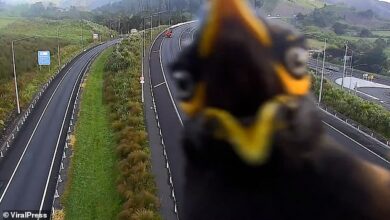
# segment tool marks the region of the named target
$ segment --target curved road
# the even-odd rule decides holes
[[[118,41],[111,41],[93,48],[83,53],[77,57],[60,72],[51,83],[35,106],[28,119],[21,129],[6,156],[0,163],[0,219],[4,210],[21,210],[42,211],[42,213],[50,213],[60,164],[70,120],[74,105],[76,94],[82,78],[92,60],[106,48],[116,43]]]
[[[174,28],[174,34],[172,39],[166,39],[161,36],[157,38],[151,49],[151,53],[149,57],[148,62],[150,69],[151,84],[153,91],[159,123],[162,132],[163,140],[166,150],[173,181],[175,196],[177,201],[178,215],[180,218],[180,206],[183,194],[184,168],[185,160],[182,149],[180,146],[180,138],[182,126],[182,122],[186,118],[178,108],[174,98],[176,91],[170,76],[168,66],[175,58],[178,54],[182,47],[186,46],[191,41],[196,30],[196,24],[187,24]],[[386,168],[390,170],[390,149],[386,146],[361,133],[338,119],[321,111],[323,117],[324,127],[328,134],[348,151],[364,159]],[[160,197],[164,197],[164,201],[172,202],[167,199],[167,181],[163,179],[158,179],[157,182],[160,193]],[[165,219],[175,219],[175,215],[169,215],[169,212],[173,212],[172,206],[163,204],[162,212]],[[154,139],[159,138],[155,135],[149,133],[152,145],[158,145],[160,146],[152,146],[152,155],[154,151],[161,151],[162,146]],[[145,72],[146,82],[149,82],[149,74]],[[146,101],[147,106],[153,108],[151,102]],[[154,129],[149,122],[148,127],[149,131]],[[154,166],[161,166],[158,168],[163,169],[162,165],[154,164]],[[147,115],[149,119],[156,116]],[[151,110],[147,110],[151,114]]]

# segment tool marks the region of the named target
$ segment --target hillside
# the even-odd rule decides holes
[[[0,17],[0,46],[3,50],[0,50],[0,132],[11,117],[12,113],[15,109],[14,87],[12,81],[13,77],[11,54],[11,41],[27,37],[36,36],[36,38],[31,38],[15,43],[16,65],[16,69],[20,95],[20,99],[22,108],[26,106],[44,82],[46,82],[58,68],[57,49],[58,42],[57,37],[57,29],[60,28],[60,35],[59,42],[61,46],[61,59],[63,63],[76,54],[79,53],[83,45],[87,46],[93,43],[92,36],[93,33],[100,33],[104,40],[109,37],[110,31],[105,27],[90,22],[84,21],[82,25],[80,21],[68,20],[57,21],[45,19],[34,19],[14,18]],[[37,50],[47,50],[51,51],[51,68],[45,67],[39,68],[37,65]],[[81,33],[83,33],[83,42],[81,39]]]
[[[292,16],[298,14],[298,13],[307,14],[311,12],[316,8],[323,7],[323,4],[324,5],[322,0],[261,0],[262,4],[261,11],[262,11],[267,14],[286,16]]]
[[[390,23],[387,21],[380,18],[376,12],[370,9],[364,11],[341,4],[342,5],[328,5],[325,7],[318,9],[316,9],[311,13],[303,17],[298,18],[299,20],[303,20],[303,24],[308,25],[316,25],[322,27],[331,27],[337,22],[351,26],[352,29],[356,30],[360,30],[361,28],[376,29],[381,29],[386,30],[390,28]]]
[[[69,8],[70,6],[74,6],[87,10],[92,10],[101,6],[114,2],[118,1],[120,0],[40,0],[41,3],[42,2],[46,4],[49,2],[53,2],[54,3],[58,6],[64,8]],[[17,4],[32,3],[39,2],[38,0],[1,0],[7,4],[15,5]]]
[[[344,4],[350,7],[356,8],[358,10],[366,10],[370,9],[379,15],[379,16],[390,19],[390,3],[385,2],[377,0],[327,0],[325,1],[329,4]]]

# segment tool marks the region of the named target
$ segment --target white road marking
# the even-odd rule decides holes
[[[160,87],[162,85],[166,84],[166,82],[162,82],[162,83],[155,85],[154,88]]]
[[[179,37],[178,43],[180,52],[182,49],[182,39],[184,34],[187,33],[191,33],[187,31],[191,29],[191,27],[187,27],[189,28],[185,28],[184,31],[182,31]]]
[[[79,74],[74,85],[73,86],[71,94],[69,98],[66,110],[62,123],[60,131],[58,136],[56,145],[54,153],[52,159],[51,165],[50,167],[48,176],[46,181],[45,190],[44,190],[40,206],[39,213],[40,214],[42,210],[44,203],[47,191],[48,186],[50,181],[50,178],[54,164],[56,156],[60,142],[61,137],[64,127],[67,116],[71,102],[72,99],[74,94],[75,88],[76,90],[77,83],[82,75],[87,71],[87,68],[89,64],[95,57],[95,56],[100,53],[94,53],[82,69]]]
[[[181,117],[175,102],[172,95],[169,85],[166,78],[164,68],[162,62],[162,46],[164,42],[164,39],[163,39],[160,45],[160,49],[159,60],[161,68],[163,75],[164,80],[166,84],[169,95],[177,115],[182,126],[183,126],[183,121]]]
[[[369,152],[376,156],[380,159],[386,163],[390,165],[390,161],[387,160],[371,150],[366,147],[350,137],[344,133],[332,126],[324,121],[323,122],[324,124],[336,131],[342,135],[356,144]]]
[[[368,97],[378,101],[379,99],[380,101],[380,99],[374,96],[368,94],[360,91],[358,89],[357,92]]]
[[[52,99],[65,78],[73,67],[77,61],[78,61],[89,53],[89,52],[85,54],[72,65],[64,75],[61,79],[61,80],[58,84],[53,92],[40,117],[32,133],[27,144],[26,145],[24,150],[12,174],[10,179],[7,184],[0,198],[0,203],[1,203],[15,175],[26,152],[29,147],[33,137],[34,137],[36,131],[39,126],[42,119],[45,114],[48,107],[51,102]]]

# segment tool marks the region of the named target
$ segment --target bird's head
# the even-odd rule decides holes
[[[307,71],[306,64],[309,58],[304,37],[292,29],[278,25],[271,24],[268,20],[256,17],[245,0],[212,0],[208,11],[192,44],[183,50],[178,59],[172,66],[172,77],[177,87],[177,97],[180,101],[182,110],[187,114],[190,119],[201,116],[216,124],[214,133],[216,138],[229,142],[241,159],[251,164],[263,164],[269,156],[274,133],[285,126],[282,121],[277,119],[279,110],[284,107],[295,108],[298,104],[297,100],[308,95],[310,88],[311,79]]]

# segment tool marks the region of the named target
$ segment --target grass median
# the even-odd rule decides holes
[[[114,146],[116,145],[114,134],[110,126],[108,116],[108,109],[103,102],[103,90],[104,64],[112,52],[111,48],[99,56],[92,66],[83,91],[79,115],[75,133],[76,142],[73,148],[73,156],[69,173],[69,178],[63,203],[65,207],[65,219],[115,219],[121,207],[121,199],[116,188],[116,180],[118,176],[117,163],[117,158]]]

